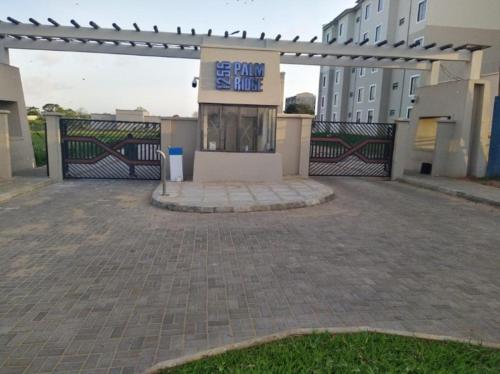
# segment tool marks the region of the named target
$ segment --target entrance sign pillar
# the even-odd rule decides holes
[[[61,145],[60,120],[63,114],[50,112],[41,113],[46,120],[47,151],[49,172],[49,178],[57,182],[62,181],[63,179],[63,174]]]
[[[448,155],[450,151],[451,142],[455,128],[456,122],[451,120],[445,119],[439,119],[437,122],[436,141],[435,145],[434,152],[432,167],[432,176],[446,176],[447,174],[446,168],[448,161]]]
[[[441,66],[441,62],[439,61],[433,61],[431,70],[428,75],[428,80],[427,85],[433,86],[439,84],[439,75]]]
[[[396,131],[395,135],[393,155],[391,180],[397,180],[402,178],[404,173],[405,164],[408,156],[408,152],[410,147],[409,140],[410,142],[410,124],[409,120],[405,119],[399,119],[395,121],[396,127]]]
[[[10,140],[8,124],[8,116],[10,112],[6,110],[0,110],[0,178],[5,179],[10,179],[12,176],[11,155],[10,152]]]
[[[473,52],[472,53],[471,61],[467,63],[467,66],[466,79],[473,80],[477,80],[481,78],[482,61],[483,57],[483,51],[481,50],[477,50]]]

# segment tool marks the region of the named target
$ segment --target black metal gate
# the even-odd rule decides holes
[[[368,176],[391,177],[391,171],[395,129],[395,125],[387,123],[330,122],[324,121],[314,121],[312,125],[309,175],[314,176]]]
[[[64,178],[115,179],[160,179],[160,158],[156,151],[160,149],[160,123],[74,119],[62,119],[60,124]]]

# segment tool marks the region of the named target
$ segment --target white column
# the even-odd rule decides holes
[[[8,124],[8,116],[10,112],[5,110],[0,110],[0,178],[4,179],[8,179],[12,178],[11,154],[10,153],[10,140]]]
[[[409,152],[408,152],[410,145],[410,124],[409,120],[405,119],[399,119],[395,121],[396,126],[396,130],[394,144],[393,156],[392,169],[391,180],[397,180],[402,178],[404,174],[404,170],[406,162]]]
[[[5,48],[4,47],[2,43],[0,43],[0,63],[9,65],[10,63],[9,49]]]
[[[448,156],[450,152],[450,145],[453,134],[455,127],[456,122],[451,120],[443,119],[439,119],[437,122],[436,140],[433,159],[432,176],[448,176],[446,171],[448,163]]]
[[[432,67],[430,72],[428,72],[427,86],[428,85],[435,85],[439,84],[439,75],[441,66],[441,62],[440,61],[436,61],[432,63]]]
[[[483,57],[483,50],[479,50],[477,51],[472,52],[471,61],[467,63],[466,79],[475,80],[477,80],[481,78],[482,61]]]
[[[47,151],[49,172],[49,178],[55,181],[63,181],[63,173],[62,156],[61,145],[60,122],[62,114],[53,112],[44,112],[42,114],[46,121]]]

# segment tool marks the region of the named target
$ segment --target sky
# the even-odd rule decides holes
[[[114,109],[134,109],[140,105],[154,115],[172,115],[191,116],[197,109],[197,90],[191,87],[192,78],[199,75],[199,60],[63,52],[11,50],[10,55],[11,64],[20,68],[26,101],[26,105],[40,107],[47,103],[55,103],[75,109],[81,108],[90,113],[114,113]],[[31,16],[44,24],[49,16],[64,25],[70,25],[69,20],[74,19],[83,26],[92,20],[102,27],[110,27],[114,21],[124,29],[132,29],[134,21],[143,29],[152,30],[153,25],[157,25],[161,31],[175,32],[178,26],[187,31],[194,27],[198,33],[204,33],[211,28],[214,35],[222,35],[226,31],[246,30],[249,37],[259,37],[261,32],[273,37],[280,33],[283,39],[291,39],[297,35],[304,41],[316,36],[321,40],[321,28],[346,8],[354,5],[355,0],[145,0],[0,0],[1,10],[0,19],[5,22],[7,15],[26,23]],[[317,93],[319,67],[292,65],[281,65],[281,71],[285,72],[285,96],[291,96],[300,92]]]

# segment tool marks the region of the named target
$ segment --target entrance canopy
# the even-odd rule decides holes
[[[221,36],[213,35],[211,30],[204,34],[199,34],[193,29],[184,34],[179,26],[176,32],[162,32],[154,25],[152,31],[143,30],[134,22],[134,29],[124,30],[117,23],[112,24],[113,28],[102,28],[93,21],[89,22],[90,27],[84,27],[74,20],[71,21],[72,26],[63,26],[53,19],[48,18],[49,25],[44,25],[30,17],[30,23],[23,23],[8,16],[8,22],[0,22],[0,49],[23,49],[80,52],[199,59],[201,47],[213,47],[244,50],[262,50],[280,52],[282,64],[359,67],[374,67],[398,69],[431,70],[433,62],[444,61],[471,62],[473,52],[487,47],[468,44],[456,47],[451,44],[438,46],[435,42],[424,46],[415,44],[405,46],[404,40],[391,45],[385,40],[373,45],[366,40],[356,45],[351,39],[343,43],[337,43],[335,39],[327,43],[317,43],[317,36],[308,41],[299,41],[299,35],[292,40],[283,40],[279,34],[272,38],[267,38],[264,32],[257,38],[247,37],[246,30],[237,36],[230,35],[227,31]]]

